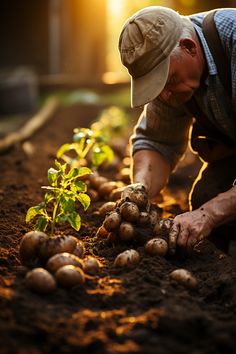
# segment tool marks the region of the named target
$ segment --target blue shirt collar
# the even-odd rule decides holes
[[[217,75],[217,69],[211,53],[208,46],[204,36],[203,34],[202,27],[201,29],[198,25],[194,23],[194,27],[198,35],[204,51],[205,57],[207,62],[208,70],[209,75]]]

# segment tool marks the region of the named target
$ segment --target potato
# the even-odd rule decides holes
[[[31,231],[27,233],[26,233],[21,240],[20,244],[19,253],[21,263],[26,266],[33,266],[37,263],[38,257],[39,249],[41,245],[44,241],[49,239],[49,238],[45,233],[38,231]]]
[[[117,179],[125,183],[126,184],[130,184],[130,168],[128,167],[123,167],[116,176]]]
[[[169,274],[169,277],[187,288],[192,289],[196,289],[198,286],[198,281],[196,277],[189,271],[185,269],[181,268],[180,268],[173,271]]]
[[[68,253],[66,252],[62,252],[64,253],[60,253],[56,254],[50,258],[49,259],[47,263],[46,267],[51,273],[55,273],[59,268],[65,265],[73,265],[78,267],[83,268],[83,261],[78,257],[73,254]]]
[[[115,202],[119,200],[120,198],[121,200],[121,196],[124,189],[124,187],[120,187],[118,188],[117,188],[113,190],[111,190],[113,191],[109,194],[108,199],[111,201]]]
[[[128,265],[137,263],[139,261],[140,257],[139,253],[135,250],[133,249],[129,249],[131,250],[127,250],[121,253],[115,258],[114,265],[116,267],[121,267],[126,266]]]
[[[83,258],[84,257],[85,249],[84,245],[82,241],[77,241],[76,247],[75,248],[73,252],[74,255],[80,258]]]
[[[96,233],[96,236],[103,238],[107,238],[109,234],[109,230],[108,232],[103,225],[99,227]]]
[[[140,208],[146,208],[146,207],[148,203],[148,196],[146,192],[145,187],[144,187],[140,189],[136,188],[134,190],[130,192],[129,197],[130,201],[134,203]]]
[[[53,276],[46,269],[42,268],[35,268],[27,273],[25,278],[26,284],[27,287],[36,292],[41,294],[45,294],[53,292],[56,288],[56,282]]]
[[[138,206],[134,203],[130,202],[126,201],[128,202],[124,202],[120,207],[120,211],[121,215],[122,216],[124,220],[132,222],[136,222],[139,218],[140,213],[139,210]]]
[[[123,221],[123,222],[120,223],[118,234],[119,232],[119,237],[121,240],[126,242],[129,241],[134,238],[135,232],[133,225],[131,223]]]
[[[150,223],[152,226],[156,225],[156,224],[160,218],[159,214],[157,210],[153,208],[151,208],[151,210],[149,212]]]
[[[111,181],[109,181],[100,185],[99,189],[98,190],[99,195],[105,199],[108,198],[108,197],[112,191],[120,187],[122,187],[125,185],[121,182]]]
[[[40,259],[45,260],[49,259],[49,258],[58,253],[67,252],[72,254],[75,249],[78,241],[76,237],[69,235],[67,236],[63,235],[59,235],[61,236],[56,236],[48,239],[44,242],[42,243],[40,247],[39,252]]]
[[[107,215],[103,223],[104,228],[109,232],[114,230],[118,228],[121,222],[121,217],[120,213],[116,212],[112,212],[108,215]]]
[[[89,177],[89,186],[94,189],[97,190],[99,189],[100,185],[104,184],[102,183],[108,182],[108,179],[105,177],[101,176],[97,174],[91,174]]]
[[[94,202],[99,200],[99,195],[97,190],[90,188],[88,188],[86,193],[88,193],[86,194],[90,197],[91,201],[92,201]]]
[[[82,284],[85,282],[85,277],[84,273],[82,269],[73,265],[66,265],[58,269],[55,275],[57,281],[59,285],[65,288],[71,288],[74,286]]]
[[[146,225],[150,223],[150,217],[149,213],[145,211],[141,211],[139,216],[139,220],[138,221],[140,225]]]
[[[153,255],[164,256],[167,254],[168,250],[168,245],[166,241],[164,239],[160,238],[155,238],[148,241],[145,246],[145,250],[148,254]]]
[[[89,256],[84,259],[84,267],[83,269],[85,273],[92,275],[94,275],[98,273],[100,266],[101,268],[101,264],[95,257]]]
[[[116,203],[111,201],[109,201],[105,203],[99,208],[99,214],[102,215],[100,216],[104,218],[106,215],[108,213],[114,210],[116,206]]]
[[[159,221],[161,229],[165,231],[169,231],[173,223],[173,219],[169,218],[162,218],[164,219],[160,219],[160,221]]]

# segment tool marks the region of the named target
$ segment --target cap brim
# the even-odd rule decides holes
[[[163,90],[167,80],[168,76],[169,69],[170,57],[167,57],[166,59],[144,76],[137,78],[131,78],[131,107],[137,107],[142,106],[156,98],[161,92]]]

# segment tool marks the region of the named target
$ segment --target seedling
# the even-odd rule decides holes
[[[105,161],[111,163],[113,159],[114,155],[113,150],[107,145],[106,140],[104,135],[101,130],[94,131],[88,128],[74,128],[73,143],[67,143],[62,145],[57,152],[57,158],[60,158],[73,167],[77,167],[83,164],[84,160],[88,160],[89,154],[91,157],[91,161],[92,167],[97,168]],[[72,157],[67,154],[70,152],[75,152],[75,157]]]
[[[61,224],[68,222],[74,229],[78,231],[81,225],[81,218],[76,209],[77,201],[79,201],[83,208],[87,210],[90,204],[90,197],[86,194],[87,186],[80,178],[91,173],[90,169],[86,167],[77,168],[75,167],[68,168],[67,164],[61,164],[59,161],[55,160],[56,169],[51,167],[48,171],[48,179],[50,186],[42,186],[42,188],[47,190],[44,196],[44,201],[39,204],[28,209],[26,217],[26,222],[30,222],[32,219],[37,218],[35,230],[42,231],[50,230],[50,236],[54,235],[56,224]]]

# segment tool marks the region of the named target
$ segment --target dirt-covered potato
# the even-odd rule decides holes
[[[146,190],[144,186],[136,186],[138,187],[134,187],[134,188],[129,194],[128,198],[129,198],[131,202],[135,203],[139,208],[146,208],[146,207],[148,203],[148,196]]]
[[[74,255],[80,258],[83,258],[84,256],[85,251],[85,247],[82,241],[77,241],[76,247],[75,248],[73,252]]]
[[[141,225],[146,225],[150,223],[150,216],[148,212],[146,211],[141,211],[139,217],[138,223]]]
[[[130,168],[128,167],[123,167],[116,176],[117,179],[125,183],[126,184],[130,184]]]
[[[118,228],[122,220],[120,213],[116,212],[112,212],[108,215],[107,215],[103,223],[104,228],[109,232],[114,230]]]
[[[49,273],[46,269],[42,268],[35,268],[27,273],[25,278],[26,284],[27,287],[36,292],[41,294],[45,294],[53,292],[56,288],[56,283],[55,279],[52,274]]]
[[[19,254],[21,263],[26,266],[33,266],[37,263],[39,252],[40,247],[43,242],[49,239],[47,235],[45,233],[38,231],[31,231],[27,233],[26,233],[21,240],[19,250]]]
[[[109,195],[108,198],[108,200],[115,202],[119,200],[120,198],[121,200],[122,193],[124,189],[124,187],[121,187],[117,188],[113,190],[112,191]]]
[[[160,256],[164,256],[167,254],[168,250],[168,245],[166,241],[164,239],[160,238],[156,238],[149,240],[145,245],[145,251],[149,254],[154,256],[156,255]]]
[[[109,234],[109,230],[108,232],[102,224],[98,229],[96,233],[96,236],[102,238],[106,239],[108,236]]]
[[[101,262],[100,264],[99,260],[94,257],[90,256],[89,256],[84,259],[84,269],[83,267],[84,272],[88,274],[93,275],[97,274],[99,271],[100,266],[101,268]]]
[[[131,250],[127,250],[121,253],[115,258],[114,265],[116,267],[120,267],[127,266],[131,264],[135,264],[139,261],[140,257],[139,253],[135,250],[133,249],[129,249]]]
[[[92,188],[88,188],[86,193],[88,193],[86,194],[90,197],[91,201],[92,201],[94,202],[99,200],[99,196],[98,191]]]
[[[100,185],[98,192],[101,197],[105,199],[108,199],[109,196],[112,191],[120,187],[123,187],[124,185],[121,181],[119,182],[113,181],[109,181]]]
[[[101,185],[109,180],[105,177],[99,175],[95,173],[89,176],[89,187],[94,188],[92,189],[98,190],[100,186]]]
[[[120,208],[120,212],[123,219],[127,221],[134,222],[138,221],[140,212],[138,207],[135,203],[126,201],[122,204],[121,204]]]
[[[46,268],[52,273],[54,273],[61,267],[65,265],[73,265],[78,267],[83,268],[83,261],[78,257],[73,254],[65,252],[61,253],[56,254],[50,258],[49,259],[47,262]]]
[[[105,203],[98,209],[100,210],[98,210],[100,215],[104,218],[106,215],[108,213],[114,210],[116,206],[116,203],[112,201],[109,201]]]
[[[183,268],[180,268],[173,271],[169,274],[169,277],[187,288],[192,289],[196,289],[198,286],[198,281],[196,277],[189,271]]]
[[[40,247],[39,252],[40,259],[45,260],[49,259],[49,258],[58,253],[67,252],[72,254],[75,249],[78,241],[75,237],[70,235],[66,236],[67,235],[60,235],[62,236],[57,236],[50,238],[49,238],[44,242],[42,243]]]
[[[85,282],[85,276],[83,271],[81,268],[71,265],[66,265],[58,269],[55,275],[57,281],[59,285],[65,288],[71,288],[74,286],[82,284]]]
[[[119,236],[120,239],[125,242],[129,241],[134,238],[135,234],[134,226],[131,223],[124,221],[120,224],[118,232]]]
[[[151,208],[149,212],[150,224],[153,226],[157,224],[160,218],[160,216],[158,212],[155,208]]]

